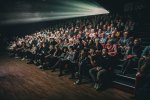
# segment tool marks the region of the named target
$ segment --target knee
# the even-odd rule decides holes
[[[93,68],[91,69],[89,69],[89,74],[93,74],[94,71]]]
[[[105,69],[103,69],[99,71],[97,75],[100,77],[101,76],[105,75],[107,72]]]

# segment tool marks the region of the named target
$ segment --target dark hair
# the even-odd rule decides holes
[[[74,50],[74,47],[73,46],[69,46],[70,49],[73,50]]]
[[[102,48],[105,49],[108,53],[108,49],[106,48]]]

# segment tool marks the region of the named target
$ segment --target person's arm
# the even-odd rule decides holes
[[[150,72],[149,70],[150,68],[148,68],[150,65],[150,57],[146,57],[144,64],[141,66],[140,71],[141,74],[145,74],[146,72]]]
[[[89,57],[91,65],[94,67],[95,65],[95,59],[94,61],[91,55],[87,56]]]
[[[148,54],[150,51],[150,46],[147,46],[143,51],[141,55],[141,57],[144,57],[145,58]]]
[[[116,56],[117,54],[117,45],[113,45],[113,51],[110,51],[108,54],[111,56]]]

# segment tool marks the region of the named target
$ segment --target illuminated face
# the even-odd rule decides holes
[[[139,42],[136,38],[134,41],[134,45],[138,45],[139,43]]]
[[[100,55],[100,50],[97,50],[95,51],[97,55]]]
[[[67,50],[67,48],[63,48],[65,49],[62,51],[66,52]]]
[[[90,49],[90,51],[89,51],[91,54],[94,53],[94,49]]]
[[[102,55],[106,55],[108,53],[107,49],[102,49]]]

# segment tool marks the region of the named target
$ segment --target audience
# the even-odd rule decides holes
[[[109,15],[101,15],[79,18],[69,19],[64,22],[61,22],[48,28],[32,34],[21,37],[16,37],[15,41],[11,41],[8,49],[11,57],[19,57],[23,60],[27,59],[29,64],[34,64],[43,69],[47,68],[52,69],[52,72],[56,71],[56,69],[59,69],[59,76],[64,75],[64,70],[68,70],[71,75],[70,79],[78,79],[73,83],[78,85],[82,83],[83,76],[87,76],[93,80],[94,84],[94,88],[97,90],[101,89],[104,83],[110,77],[106,77],[112,70],[116,65],[121,55],[124,62],[122,70],[123,74],[128,73],[131,68],[138,65],[139,67],[137,75],[143,76],[143,73],[147,73],[146,68],[148,69],[147,64],[149,60],[147,56],[149,53],[149,47],[146,48],[141,57],[142,49],[140,44],[141,40],[133,37],[129,37],[131,30],[133,33],[135,23],[127,17],[125,15],[126,21],[117,15],[107,14]],[[139,60],[139,65],[138,63]]]

